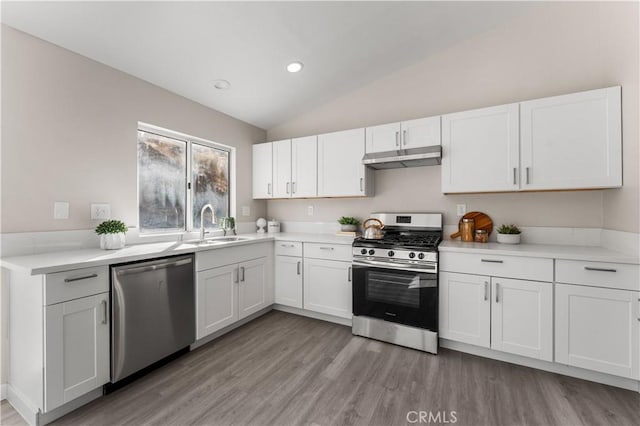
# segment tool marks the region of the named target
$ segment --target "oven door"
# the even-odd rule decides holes
[[[371,317],[431,330],[437,332],[438,304],[437,268],[435,264],[428,267],[400,263],[391,265],[381,262],[362,260],[353,260],[353,314]]]

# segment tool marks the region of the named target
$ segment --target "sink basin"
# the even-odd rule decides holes
[[[195,244],[201,246],[220,244],[231,242],[248,240],[251,238],[246,237],[231,236],[227,237],[216,237],[210,238],[203,240],[199,240],[191,241],[188,243]]]
[[[229,236],[231,237],[214,237],[207,241],[220,242],[227,242],[238,241],[249,240],[249,238],[247,237]]]

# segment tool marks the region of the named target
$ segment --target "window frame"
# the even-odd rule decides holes
[[[136,210],[136,214],[138,233],[141,238],[150,237],[181,235],[185,235],[200,232],[193,225],[193,192],[195,188],[192,181],[193,177],[192,162],[192,145],[193,143],[226,152],[228,155],[228,207],[229,216],[235,217],[236,191],[236,176],[235,172],[236,158],[236,148],[231,146],[146,123],[142,122],[138,122],[136,132],[136,197],[137,203]],[[185,190],[186,194],[185,205],[185,229],[164,231],[160,229],[157,231],[143,231],[140,222],[140,165],[137,154],[138,132],[150,133],[159,136],[177,140],[186,143],[186,154],[185,169],[186,185]],[[214,232],[218,231],[220,229],[215,229]]]

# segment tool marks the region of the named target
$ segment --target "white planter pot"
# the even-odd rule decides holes
[[[100,235],[100,248],[110,250],[116,249],[120,249],[124,248],[125,244],[125,233],[118,233],[114,234],[104,234]]]
[[[519,244],[521,241],[521,234],[503,234],[497,233],[497,240],[499,243],[508,244]]]
[[[357,231],[357,225],[347,224],[345,225],[341,225],[341,231],[344,232],[353,232]]]

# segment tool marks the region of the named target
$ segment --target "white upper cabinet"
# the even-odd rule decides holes
[[[522,189],[530,190],[594,188],[618,187],[622,185],[621,124],[621,87],[607,88],[529,101],[520,103],[521,125],[521,152],[522,164],[521,175]]]
[[[273,146],[273,198],[286,198],[291,196],[291,140],[284,140],[272,142]]]
[[[518,191],[519,146],[518,103],[451,114],[442,116],[442,193]]]
[[[441,119],[440,115],[435,117],[422,118],[401,122],[401,145],[402,149],[410,149],[429,146],[440,145],[441,143]]]
[[[273,194],[272,157],[273,159],[272,148],[272,143],[265,143],[253,145],[253,175],[252,179],[253,193],[253,199],[273,198]]]
[[[372,153],[439,145],[441,144],[441,133],[440,116],[432,117],[418,119],[369,127],[366,128],[366,153]]]
[[[381,152],[397,150],[401,150],[401,123],[392,123],[365,128],[366,138],[366,152],[369,153]]]
[[[354,129],[345,131],[324,134],[318,136],[318,196],[325,197],[364,196],[373,193],[372,177],[371,172],[361,163],[365,152],[365,129]]]
[[[291,195],[294,198],[304,198],[317,196],[317,136],[308,136],[310,137],[295,138],[291,140],[291,168],[292,172]]]

